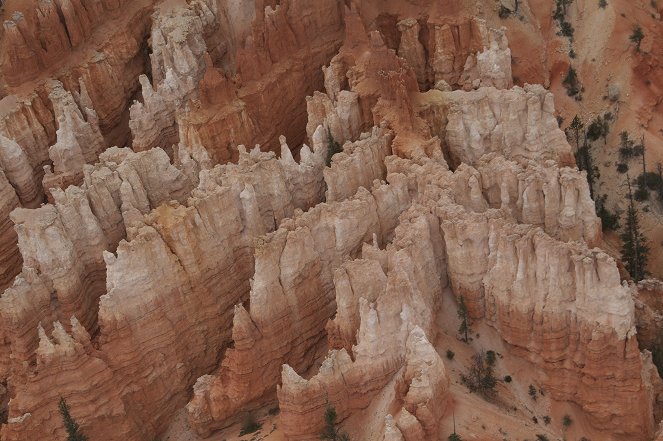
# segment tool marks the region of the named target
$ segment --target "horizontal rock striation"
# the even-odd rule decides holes
[[[10,19],[3,22],[4,34],[0,52],[3,78],[11,87],[37,78],[41,72],[59,63],[78,47],[91,37],[97,28],[101,27],[107,14],[115,12],[127,2],[120,0],[109,0],[97,1],[87,5],[77,1],[68,1],[57,0],[37,2],[24,11],[18,10],[13,12]]]
[[[188,391],[199,376],[213,369],[230,339],[233,306],[246,300],[253,268],[253,239],[275,229],[282,219],[318,203],[323,196],[323,169],[327,146],[319,143],[312,151],[304,146],[300,164],[284,154],[280,160],[272,153],[240,150],[240,163],[201,170],[199,187],[194,188],[185,173],[170,165],[166,153],[158,148],[136,154],[125,149],[111,149],[101,155],[104,164],[86,167],[86,185],[54,192],[55,203],[33,211],[49,213],[49,228],[54,229],[51,242],[44,242],[34,222],[43,222],[44,215],[28,217],[28,210],[18,212],[26,264],[22,275],[5,297],[4,310],[12,320],[9,339],[12,353],[34,364],[35,350],[39,371],[52,372],[67,363],[57,354],[40,365],[36,323],[42,321],[47,336],[55,319],[63,323],[67,316],[81,317],[82,326],[95,336],[92,356],[103,361],[114,390],[106,404],[125,403],[115,410],[124,430],[116,432],[106,428],[107,413],[81,390],[93,390],[101,379],[91,374],[79,383],[64,383],[58,394],[73,398],[72,407],[83,427],[93,427],[107,439],[143,439],[161,432],[188,398]],[[33,376],[34,367],[26,367],[16,359],[11,380],[16,382],[16,395],[10,404],[10,423],[2,429],[5,439],[21,439],[22,433],[48,433],[57,400],[49,401],[50,395],[35,394],[49,377]],[[66,228],[87,232],[88,237],[74,236]],[[29,295],[44,300],[33,305],[24,301]],[[57,257],[65,260],[47,268],[47,260]],[[57,247],[72,250],[66,255],[52,253]],[[59,308],[53,311],[50,298],[57,295]],[[92,279],[95,288],[81,288]],[[80,369],[86,366],[84,360],[77,360]]]

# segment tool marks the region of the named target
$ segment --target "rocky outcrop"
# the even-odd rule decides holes
[[[57,401],[49,402],[35,392],[46,386],[47,377],[35,376],[27,363],[39,356],[36,323],[43,322],[47,334],[53,321],[76,315],[87,332],[97,335],[92,358],[102,360],[109,372],[100,378],[89,370],[75,382],[64,382],[57,394],[79,401],[73,406],[83,427],[93,427],[107,439],[148,439],[163,430],[179,407],[183,405],[196,378],[215,367],[220,353],[230,340],[233,306],[246,300],[253,271],[253,239],[274,229],[283,219],[320,202],[324,192],[322,172],[327,145],[319,142],[312,151],[304,146],[300,164],[287,154],[276,160],[275,154],[241,150],[239,164],[202,169],[199,185],[195,190],[184,173],[169,164],[166,153],[158,149],[137,153],[115,147],[100,155],[104,163],[86,167],[86,187],[54,191],[56,205],[15,212],[25,263],[23,272],[8,295],[3,296],[11,351],[17,393],[10,406],[10,423],[2,430],[5,439],[20,439],[22,433],[47,433]],[[114,408],[113,421],[122,420],[122,431],[105,431],[108,414],[81,392],[101,381],[114,385],[115,391],[105,403]],[[81,370],[87,367],[86,354],[67,352]],[[153,407],[161,396],[170,405]],[[131,422],[129,415],[140,415],[140,424]],[[116,398],[124,403],[121,408],[113,404]],[[28,297],[44,300],[30,304]],[[52,370],[61,361],[55,357]],[[50,299],[57,298],[55,310]],[[211,349],[201,352],[203,345]]]
[[[16,252],[15,244],[17,243],[17,237],[9,218],[9,213],[21,205],[14,189],[0,169],[0,263],[1,267],[0,286],[1,291],[12,283],[13,278],[20,270],[22,260],[20,254]]]
[[[278,137],[284,135],[298,145],[305,140],[303,128],[306,124],[305,97],[321,87],[323,79],[320,67],[328,63],[340,45],[342,26],[340,5],[334,0],[300,2],[284,1],[273,8],[260,2],[255,3],[254,19],[249,32],[238,27],[239,22],[247,23],[247,9],[196,2],[183,13],[162,13],[157,17],[152,37],[154,46],[158,48],[152,55],[153,86],[149,85],[146,78],[142,79],[144,104],[134,103],[130,124],[134,135],[134,146],[139,150],[155,146],[168,147],[179,140],[184,146],[205,145],[213,161],[222,163],[237,160],[235,146],[259,144],[270,150],[278,150]],[[218,25],[222,21],[232,23],[228,28]]]
[[[11,164],[0,163],[5,175],[16,189],[23,207],[32,208],[43,202],[42,181],[45,171],[43,166],[50,166],[49,147],[56,143],[57,116],[59,104],[52,105],[49,101],[49,75],[62,82],[69,105],[72,95],[83,121],[71,114],[77,142],[81,142],[86,162],[95,162],[98,158],[86,154],[100,151],[108,145],[124,145],[127,140],[127,132],[123,126],[123,115],[130,97],[136,90],[136,78],[144,69],[143,56],[144,42],[149,26],[150,2],[130,2],[125,4],[114,0],[106,0],[83,7],[80,2],[47,1],[4,4],[11,18],[3,23],[6,30],[1,43],[3,90],[0,108],[0,148],[4,153],[13,152]],[[55,175],[48,173],[44,183],[45,188],[67,186],[81,181],[81,160],[72,144],[76,142],[67,135],[68,129],[61,134],[61,141],[54,147]],[[83,125],[97,126],[91,111],[97,115],[98,129],[104,137],[103,148],[98,148],[98,133],[84,140],[79,139]],[[18,249],[14,241],[13,252],[4,254],[16,261]],[[9,271],[11,264],[2,260],[0,269]],[[74,107],[66,107],[60,114],[66,117]],[[18,161],[14,154],[20,149],[23,157]],[[6,138],[15,144],[8,151]],[[20,181],[13,181],[20,169]],[[0,223],[10,222],[6,215]],[[104,39],[97,38],[102,31]],[[7,8],[18,8],[14,12]],[[9,277],[17,275],[13,271]]]
[[[653,352],[663,343],[661,332],[663,328],[663,282],[656,279],[647,279],[638,283],[634,298],[637,335],[638,340],[641,350],[646,349]]]
[[[105,148],[105,142],[99,128],[97,115],[93,108],[84,83],[80,84],[79,105],[75,102],[72,94],[64,90],[61,83],[56,81],[49,96],[52,103],[58,127],[56,134],[57,142],[49,148],[49,156],[53,163],[54,173],[47,166],[42,183],[45,191],[51,199],[50,190],[54,188],[66,188],[70,185],[79,185],[83,179],[83,164],[96,162],[100,154]]]
[[[78,423],[92,439],[138,441],[161,436],[184,406],[190,427],[205,437],[278,399],[278,428],[287,439],[317,439],[326,406],[333,405],[355,440],[439,440],[452,398],[451,379],[458,375],[466,354],[459,354],[451,371],[437,352],[441,305],[451,306],[450,293],[465,300],[471,320],[487,322],[492,339],[501,336],[505,356],[527,360],[549,400],[569,402],[596,431],[639,441],[654,435],[655,397],[662,385],[646,349],[656,343],[660,318],[648,298],[660,286],[648,281],[637,289],[620,281],[616,263],[602,250],[600,224],[583,174],[575,169],[571,149],[557,123],[551,94],[540,86],[512,87],[510,53],[503,30],[490,30],[482,20],[440,17],[440,12],[460,9],[458,2],[354,2],[291,0],[230,3],[205,0],[160,3],[153,16],[150,69],[144,69],[149,2],[83,4],[56,0],[30,5],[6,27],[6,91],[29,89],[12,70],[23,67],[30,82],[36,65],[45,79],[53,71],[60,83],[34,84],[34,94],[4,98],[0,123],[0,213],[12,217],[17,229],[0,219],[2,283],[11,284],[0,298],[0,380],[7,382],[8,419],[0,434],[6,441],[64,436],[57,412],[58,397],[66,398]],[[108,20],[130,17],[93,56],[88,52],[113,23],[97,18],[109,11]],[[126,139],[126,123],[133,133],[132,148],[102,148]],[[126,115],[126,102],[140,84],[143,94]],[[87,61],[74,67],[67,55],[73,46]],[[45,206],[40,181],[52,191]],[[38,20],[51,35],[32,30]],[[415,13],[429,6],[433,14]]]
[[[154,147],[159,147],[169,150],[177,141],[176,111],[195,95],[198,84],[206,70],[205,58],[206,44],[203,36],[206,17],[198,15],[193,9],[184,8],[176,13],[166,10],[158,11],[154,20],[151,37],[154,50],[150,57],[154,87],[145,75],[141,75],[140,80],[144,103],[135,102],[131,107],[129,124],[133,135],[132,147],[137,151],[147,150]],[[205,10],[200,13],[210,12]]]
[[[529,160],[522,166],[499,155],[489,154],[480,159],[477,166],[481,179],[480,188],[490,208],[503,208],[518,222],[542,227],[548,234],[562,241],[584,241],[590,248],[601,244],[602,234],[600,220],[596,215],[595,205],[589,193],[584,173],[568,167],[560,167],[553,161],[547,161],[542,164]],[[468,193],[464,191],[457,194]]]
[[[36,352],[36,368],[24,383],[17,384],[16,394],[20,399],[13,399],[11,405],[12,413],[2,431],[3,439],[12,440],[41,439],[45,436],[65,437],[66,433],[62,424],[44,416],[42,409],[48,409],[56,415],[56,408],[63,391],[67,392],[66,399],[73,415],[84,415],[98,407],[104,409],[103,416],[95,420],[93,426],[86,420],[76,419],[84,433],[96,433],[108,440],[115,436],[126,438],[133,436],[131,421],[125,418],[126,412],[125,405],[121,400],[107,358],[93,346],[89,333],[73,316],[67,324],[68,332],[58,321],[52,325],[52,333],[46,332],[39,324],[39,345]],[[76,389],[71,386],[72,378],[76,378]],[[34,418],[39,418],[42,424],[34,424]]]
[[[362,260],[349,261],[336,271],[334,279],[338,312],[328,326],[330,344],[343,348],[332,350],[315,376],[308,380],[301,378],[292,367],[285,365],[282,372],[282,386],[278,388],[281,426],[288,439],[311,439],[322,430],[323,416],[326,406],[333,406],[341,420],[367,407],[386,386],[394,388],[395,401],[391,407],[403,406],[398,415],[409,414],[425,439],[433,440],[439,438],[438,423],[447,405],[449,382],[442,360],[429,342],[435,338],[434,318],[438,300],[446,283],[443,252],[437,220],[422,207],[413,207],[402,215],[392,244],[381,250],[375,246],[364,245]],[[366,433],[361,439],[374,439]]]
[[[16,192],[22,206],[31,207],[35,207],[39,205],[43,197],[42,191],[33,174],[30,162],[24,150],[15,142],[1,135],[0,136],[0,166],[3,171],[5,176]]]
[[[420,109],[435,133],[439,133],[446,141],[445,152],[451,166],[456,167],[461,163],[475,164],[477,160],[487,153],[497,152],[509,159],[555,160],[560,166],[574,166],[573,154],[564,134],[559,128],[555,115],[553,95],[540,86],[527,85],[524,89],[517,87],[507,90],[484,88],[469,92],[456,91],[452,92],[428,91]],[[446,128],[442,131],[435,130],[441,121]]]
[[[226,353],[218,375],[201,377],[194,388],[194,397],[187,406],[189,422],[199,434],[207,435],[217,428],[226,426],[238,413],[254,406],[275,387],[280,375],[281,365],[285,363],[300,371],[307,369],[312,365],[317,347],[324,337],[324,324],[335,310],[332,280],[333,271],[345,260],[357,256],[363,244],[374,236],[381,242],[391,232],[382,230],[388,216],[397,217],[409,202],[403,181],[396,177],[393,184],[374,188],[373,193],[361,188],[356,196],[346,201],[320,205],[282,224],[276,232],[263,238],[257,245],[255,253],[255,273],[249,300],[249,311],[240,305],[236,307],[233,325],[233,346]]]
[[[493,221],[490,226],[490,268],[484,279],[486,312],[487,319],[500,331],[502,338],[512,346],[515,352],[535,362],[547,373],[546,388],[555,399],[576,401],[586,412],[591,422],[597,427],[609,428],[611,432],[633,437],[642,437],[653,432],[653,413],[651,397],[643,383],[643,365],[635,336],[633,303],[629,289],[621,284],[615,262],[604,253],[573,244],[560,244],[536,229],[510,228],[510,236],[498,231]],[[607,368],[605,359],[611,359],[614,364]],[[570,363],[571,360],[582,360],[581,364]],[[574,311],[566,305],[575,305]]]
[[[489,87],[493,87],[499,89],[510,89],[513,85],[513,79],[511,67],[512,60],[511,53],[505,33],[505,29],[486,29],[485,24],[482,23],[482,33],[484,36],[484,47],[482,51],[472,54],[468,57],[464,67],[464,71],[460,80],[466,90],[470,88]]]
[[[385,128],[374,128],[372,132],[363,134],[358,141],[344,145],[342,151],[332,157],[330,166],[324,169],[324,178],[327,185],[326,200],[328,202],[345,200],[355,194],[359,187],[370,188],[374,180],[383,180],[386,174],[385,157],[391,154],[391,142],[392,136]]]

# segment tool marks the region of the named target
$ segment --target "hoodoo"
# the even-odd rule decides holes
[[[205,440],[501,441],[506,440],[651,441],[663,437],[663,271],[663,120],[660,116],[662,43],[656,37],[663,8],[654,2],[618,0],[75,0],[8,0],[0,3],[0,320],[0,440],[200,441]]]

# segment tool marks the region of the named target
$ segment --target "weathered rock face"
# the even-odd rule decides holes
[[[149,26],[150,2],[120,2],[116,0],[103,0],[84,6],[79,2],[43,1],[4,4],[11,19],[4,22],[5,33],[1,42],[3,62],[0,74],[3,90],[0,105],[0,150],[8,154],[5,138],[16,144],[9,151],[22,151],[23,159],[7,164],[0,162],[6,176],[18,190],[21,206],[29,208],[37,206],[43,201],[42,182],[45,172],[44,167],[55,163],[55,175],[47,171],[43,184],[46,189],[80,183],[82,175],[81,158],[75,143],[81,143],[84,161],[94,163],[100,150],[112,144],[124,145],[128,138],[123,115],[131,96],[137,88],[136,78],[144,70],[143,49]],[[15,277],[14,264],[19,254],[15,241],[12,252],[4,253],[8,260],[0,260],[0,269]],[[50,75],[64,86],[48,99],[52,88]],[[22,175],[19,185],[14,181],[18,169]],[[6,214],[1,222],[10,222]],[[63,128],[58,120],[62,118],[65,122]],[[78,109],[72,108],[72,97]],[[105,138],[101,142],[98,131]],[[54,157],[49,157],[50,146]],[[19,8],[11,12],[7,8]]]
[[[2,59],[2,76],[11,87],[35,79],[42,72],[59,63],[89,38],[98,26],[103,23],[106,14],[112,13],[125,4],[123,0],[103,0],[85,6],[80,2],[50,1],[38,2],[26,11],[17,11],[12,14],[11,19],[3,23],[5,33],[1,47]]]
[[[445,150],[451,166],[455,167],[462,163],[473,164],[486,153],[497,152],[510,159],[530,159],[541,161],[551,159],[563,166],[574,166],[573,154],[564,134],[559,128],[555,115],[553,95],[542,87],[528,85],[524,89],[517,87],[507,90],[500,90],[488,87],[469,92],[455,91],[451,92],[429,91],[420,108],[422,115],[434,129],[434,133],[444,137],[446,143]],[[441,121],[447,127],[443,130],[437,129]],[[445,108],[440,112],[439,107]]]
[[[10,406],[10,423],[3,430],[3,438],[19,440],[26,432],[40,437],[53,428],[50,416],[58,401],[49,399],[50,395],[37,393],[48,382],[48,376],[36,375],[21,362],[37,359],[40,374],[57,371],[59,366],[73,364],[72,374],[93,364],[99,368],[83,379],[84,386],[63,382],[58,393],[73,399],[71,405],[84,428],[89,427],[107,439],[144,439],[162,431],[177,409],[185,404],[189,390],[197,377],[213,369],[230,338],[233,305],[246,300],[253,271],[253,238],[273,230],[283,219],[320,202],[324,192],[322,172],[327,146],[319,143],[312,152],[307,146],[302,149],[302,162],[296,163],[291,156],[240,150],[240,163],[201,171],[199,187],[194,189],[186,174],[169,164],[166,153],[158,149],[134,154],[127,149],[110,149],[101,155],[104,164],[86,167],[85,187],[54,191],[56,205],[14,212],[25,262],[23,275],[5,295],[3,309],[12,325],[5,331],[15,358],[12,364],[12,381],[16,381],[16,394]],[[50,345],[47,337],[52,321],[79,316],[84,329],[96,335],[95,351],[59,351],[41,363],[37,346]],[[93,391],[100,380],[115,385],[104,403],[113,408],[113,419],[98,411],[101,405],[93,403],[82,390]],[[39,343],[35,325],[40,320],[47,328]],[[109,427],[119,418],[124,427],[115,434]],[[141,415],[140,425],[127,418],[128,414]],[[154,407],[162,396],[170,405]],[[49,299],[58,297],[58,308],[54,310]],[[58,346],[64,337],[59,333],[53,336]],[[94,375],[100,368],[105,373],[100,377]]]
[[[663,282],[655,279],[647,279],[638,283],[636,293],[634,297],[635,307],[635,313],[638,343],[641,350],[648,350],[654,352],[663,342],[663,336],[662,332],[663,328]]]
[[[426,0],[354,2],[299,0],[232,2],[205,0],[160,3],[152,14],[150,67],[145,68],[149,16],[154,2],[58,2],[41,1],[6,24],[2,88],[12,93],[35,79],[32,94],[4,98],[0,127],[0,286],[9,286],[0,298],[0,379],[7,381],[8,419],[0,433],[8,441],[65,437],[56,406],[60,396],[66,398],[84,432],[92,439],[137,441],[159,437],[183,408],[192,429],[205,437],[271,402],[279,401],[278,431],[289,440],[318,438],[326,406],[333,404],[342,423],[367,412],[368,424],[353,428],[353,440],[440,440],[457,387],[436,349],[442,294],[463,296],[473,320],[483,320],[501,337],[509,354],[535,365],[552,400],[573,402],[590,425],[618,437],[640,441],[654,435],[655,397],[663,388],[649,353],[638,348],[653,348],[660,330],[658,285],[649,281],[636,288],[621,283],[615,261],[601,250],[601,229],[584,175],[574,168],[572,151],[556,121],[552,95],[540,86],[512,87],[511,58],[504,30],[490,30],[482,20],[439,17],[459,3]],[[80,66],[72,66],[69,53],[99,49]],[[118,22],[116,37],[98,47],[99,34]],[[126,138],[128,124],[133,148],[104,148]],[[127,102],[140,84],[143,93],[128,111]],[[39,83],[57,69],[57,82]],[[437,4],[435,14],[416,13]]]
[[[396,229],[394,241],[384,250],[365,244],[362,259],[348,262],[336,271],[334,279],[338,314],[327,326],[331,344],[346,347],[332,350],[323,363],[318,373],[309,380],[304,380],[288,365],[283,365],[282,385],[278,390],[282,429],[289,439],[310,439],[321,432],[325,407],[332,404],[341,420],[366,407],[388,383],[406,394],[396,393],[394,407],[403,406],[397,417],[409,413],[425,439],[433,440],[439,438],[438,423],[445,410],[449,383],[442,360],[429,342],[435,338],[434,318],[437,300],[446,284],[440,235],[436,219],[422,207],[414,207],[401,216],[401,224]],[[364,433],[366,440],[375,438]],[[353,357],[347,355],[350,345]]]
[[[140,150],[156,146],[168,148],[179,140],[185,146],[201,145],[206,147],[211,158],[217,162],[237,161],[235,146],[260,144],[265,148],[277,150],[279,136],[283,135],[298,144],[304,141],[302,126],[306,126],[305,97],[322,86],[321,66],[325,65],[338,50],[342,33],[342,6],[334,0],[317,1],[282,2],[273,8],[257,1],[249,11],[250,3],[240,8],[203,1],[194,2],[188,12],[175,14],[165,11],[157,16],[152,34],[153,46],[157,48],[151,56],[154,87],[145,76],[142,80],[144,102],[132,105],[130,126],[134,135],[134,147]],[[240,21],[246,24],[244,31],[237,26]],[[247,18],[251,13],[255,18],[252,24]],[[220,24],[228,21],[228,29]]]
[[[12,224],[9,218],[9,213],[16,208],[20,206],[20,202],[13,187],[2,172],[0,170],[0,262],[2,262],[2,270],[0,280],[0,289],[10,285],[13,278],[20,270],[22,260],[20,254],[16,252],[15,245],[17,242],[17,237]]]
[[[72,94],[64,90],[61,83],[55,83],[49,96],[54,108],[54,112],[58,127],[56,134],[57,142],[49,148],[49,156],[53,163],[55,173],[51,173],[50,167],[45,170],[45,175],[42,182],[45,192],[52,198],[49,190],[53,188],[66,188],[70,185],[80,184],[83,178],[83,172],[84,164],[96,162],[100,154],[105,148],[105,142],[99,128],[98,118],[86,89],[85,84],[81,82],[79,100],[80,104],[76,103]]]
[[[651,395],[643,380],[644,363],[636,346],[633,302],[629,287],[622,286],[615,261],[599,250],[590,250],[581,242],[561,242],[531,225],[512,223],[503,204],[498,211],[476,203],[476,199],[456,198],[452,181],[440,190],[433,188],[444,179],[431,179],[425,188],[420,185],[420,197],[434,201],[444,236],[449,276],[455,295],[465,297],[471,317],[485,319],[496,328],[515,353],[536,363],[548,376],[546,386],[556,399],[571,400],[583,407],[591,421],[598,427],[610,427],[611,432],[633,437],[652,432],[653,425]],[[607,369],[602,359],[608,356],[615,364]],[[454,175],[467,174],[465,166],[458,169]],[[606,394],[603,400],[594,400],[600,394]],[[438,176],[450,173],[442,168]],[[612,375],[619,370],[619,381]],[[593,386],[586,386],[589,377]],[[583,360],[579,364],[570,360]]]
[[[255,250],[256,263],[248,311],[242,306],[236,307],[233,328],[234,347],[227,350],[218,375],[201,377],[194,388],[194,397],[187,407],[190,424],[201,434],[205,435],[217,428],[228,424],[237,413],[251,408],[276,386],[284,362],[301,371],[312,365],[316,347],[321,341],[326,320],[334,314],[334,303],[332,273],[345,260],[357,256],[365,242],[372,240],[373,235],[381,242],[391,232],[382,230],[382,225],[391,223],[382,216],[396,217],[408,205],[407,190],[403,181],[397,179],[393,184],[374,188],[373,193],[361,188],[356,196],[343,202],[321,205],[281,225],[277,231],[261,240]]]

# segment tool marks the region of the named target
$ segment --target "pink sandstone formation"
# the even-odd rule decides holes
[[[609,233],[605,238],[585,172],[575,166],[574,150],[559,124],[559,97],[543,86],[515,80],[516,71],[536,76],[534,61],[513,60],[528,20],[512,18],[501,28],[494,2],[436,2],[431,0],[125,1],[5,1],[0,52],[0,342],[0,439],[10,441],[65,438],[57,402],[64,397],[80,429],[91,439],[124,440],[231,438],[240,423],[278,404],[279,414],[263,421],[280,440],[318,440],[328,407],[336,409],[338,426],[357,441],[446,440],[457,417],[471,439],[499,439],[481,432],[481,418],[497,418],[494,429],[572,437],[587,429],[594,440],[651,440],[663,415],[663,384],[655,367],[663,325],[662,282],[652,279],[635,284],[622,279]],[[500,348],[498,371],[517,366],[511,386],[499,378],[500,405],[471,393],[460,380],[470,367],[472,354],[489,347]],[[573,413],[574,427],[531,425],[532,416],[563,409]],[[468,343],[457,341],[457,304],[462,299],[475,332]],[[547,393],[536,403],[524,394],[530,380]],[[522,0],[519,13],[533,19],[537,4]],[[501,1],[510,14],[518,14],[515,2]]]

